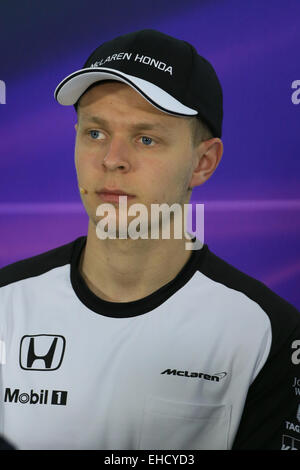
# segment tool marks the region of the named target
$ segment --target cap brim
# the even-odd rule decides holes
[[[184,105],[168,93],[162,89],[148,81],[113,69],[100,67],[99,69],[94,67],[79,70],[73,73],[60,82],[56,88],[54,94],[55,99],[62,105],[74,105],[89,86],[96,82],[106,80],[116,80],[127,84],[133,88],[154,106],[166,113],[182,116],[194,116],[198,114],[197,111]]]

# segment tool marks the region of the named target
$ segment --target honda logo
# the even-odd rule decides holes
[[[66,342],[64,337],[60,335],[54,335],[43,334],[39,335],[27,335],[22,337],[20,345],[20,367],[25,370],[52,371],[58,369],[61,365],[63,359],[65,348],[65,344]]]

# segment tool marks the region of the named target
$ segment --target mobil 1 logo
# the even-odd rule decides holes
[[[14,403],[34,405],[67,405],[67,391],[57,390],[49,390],[43,389],[36,391],[32,389],[28,392],[23,392],[18,388],[14,389],[8,388],[5,389],[4,402],[9,403]]]

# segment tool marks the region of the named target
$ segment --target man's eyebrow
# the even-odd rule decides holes
[[[160,129],[166,131],[170,130],[169,127],[157,122],[155,123],[144,122],[140,122],[140,123],[133,124],[129,126],[131,129],[136,130],[145,130]],[[109,127],[110,125],[109,121],[106,120],[97,116],[89,116],[85,115],[87,116],[82,116],[82,121],[92,122],[102,126]]]

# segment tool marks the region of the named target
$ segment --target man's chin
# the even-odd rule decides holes
[[[97,237],[101,239],[117,239],[122,240],[130,239],[134,240],[142,238],[150,238],[148,224],[136,224],[133,220],[130,224],[130,220],[126,223],[116,223],[108,224],[98,220],[95,227],[96,231]]]

